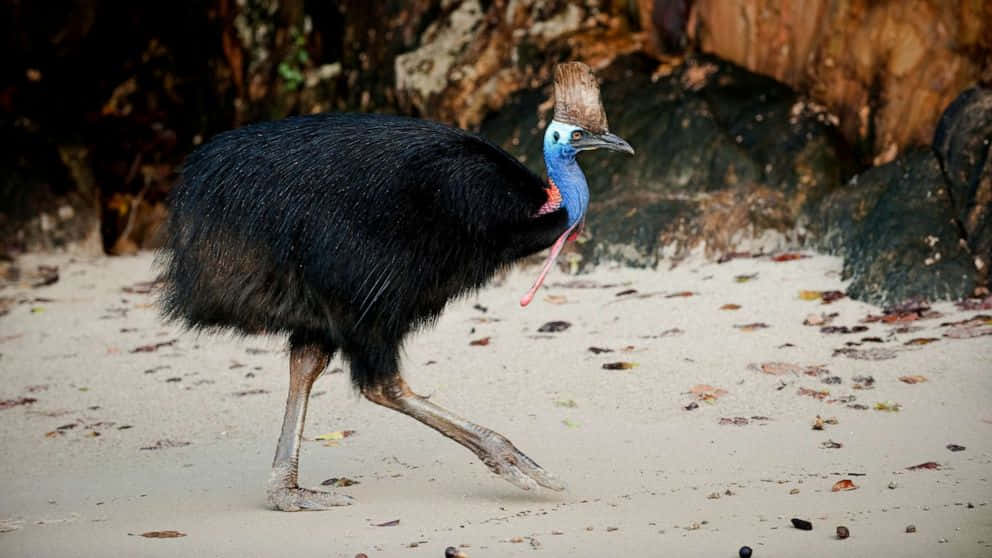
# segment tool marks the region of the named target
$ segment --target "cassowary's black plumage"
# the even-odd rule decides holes
[[[320,344],[331,354],[339,347],[350,360],[353,383],[363,389],[379,384],[398,373],[398,350],[406,333],[436,318],[450,299],[484,285],[500,267],[550,246],[566,228],[565,210],[535,216],[547,199],[546,183],[503,150],[477,136],[429,121],[370,114],[322,114],[261,123],[221,134],[189,156],[174,192],[164,245],[164,306],[166,314],[195,328],[227,328],[246,333],[289,333],[292,345]]]

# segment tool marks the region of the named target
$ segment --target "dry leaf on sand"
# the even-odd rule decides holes
[[[845,479],[838,481],[832,486],[831,491],[833,492],[854,490],[858,488],[850,479]]]

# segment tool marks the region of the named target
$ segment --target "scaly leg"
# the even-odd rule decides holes
[[[267,502],[274,508],[282,511],[323,510],[338,506],[349,505],[352,501],[349,496],[300,488],[297,483],[299,450],[304,426],[308,400],[312,385],[329,363],[331,355],[320,347],[312,345],[292,346],[290,354],[290,384],[283,424],[267,488]]]
[[[493,472],[525,491],[533,489],[539,485],[557,491],[564,490],[564,486],[555,476],[547,472],[531,459],[520,451],[506,438],[491,430],[468,421],[430,402],[425,398],[413,392],[402,378],[398,375],[384,385],[363,390],[363,395],[370,401],[405,414],[431,427],[469,449]]]

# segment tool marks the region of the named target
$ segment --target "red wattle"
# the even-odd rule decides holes
[[[547,274],[558,255],[561,251],[567,240],[574,238],[582,228],[578,226],[583,222],[579,221],[567,230],[556,240],[551,249],[542,270],[537,279],[529,291],[521,298],[520,303],[521,307],[526,307],[532,300],[543,283]],[[574,229],[576,231],[576,235],[571,235]]]

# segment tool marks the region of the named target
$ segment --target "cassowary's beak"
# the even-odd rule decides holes
[[[583,137],[577,140],[572,140],[571,145],[578,151],[590,150],[602,148],[611,150],[624,152],[630,154],[634,154],[635,152],[631,145],[623,139],[616,135],[609,132],[601,134],[585,133]]]

